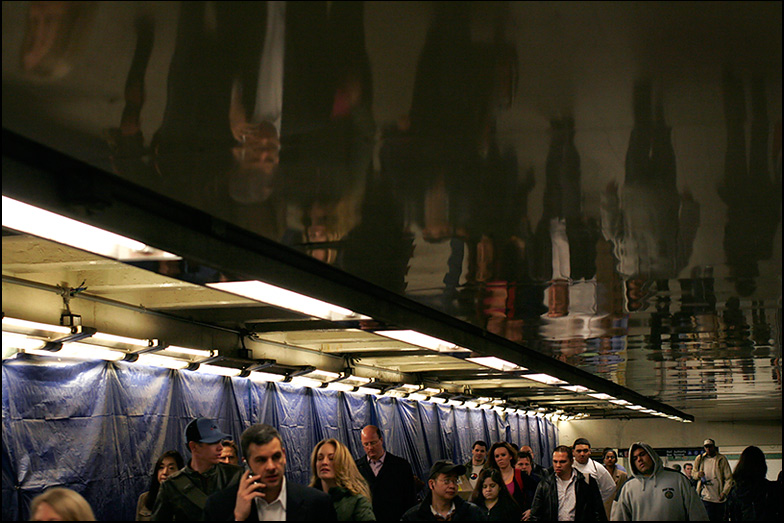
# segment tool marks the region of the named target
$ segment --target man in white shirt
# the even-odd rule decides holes
[[[574,468],[586,476],[590,476],[596,479],[604,503],[612,497],[616,489],[616,485],[612,477],[606,469],[590,458],[591,452],[591,447],[589,441],[584,438],[578,438],[574,443],[573,447],[574,455]]]
[[[265,521],[335,521],[337,517],[331,497],[320,490],[287,482],[285,476],[286,454],[280,435],[276,429],[267,424],[256,424],[245,430],[241,436],[241,447],[248,468],[241,474],[239,482],[209,497],[204,510],[205,520]]]

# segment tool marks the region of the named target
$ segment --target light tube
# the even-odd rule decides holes
[[[387,330],[383,331],[375,331],[376,334],[438,352],[471,352],[470,350],[437,338],[411,330]]]
[[[35,350],[25,350],[26,353],[42,356],[83,360],[95,360],[118,361],[124,358],[126,352],[114,351],[99,347],[78,342],[64,343],[59,351]]]
[[[568,385],[568,382],[562,380],[558,378],[545,374],[531,374],[522,376],[527,379],[539,382],[544,384],[551,385]]]
[[[329,390],[334,390],[346,392],[350,392],[354,390],[354,386],[341,382],[333,382],[327,384],[326,388]]]
[[[40,331],[62,334],[71,334],[71,328],[65,326],[53,325],[8,317],[4,317],[2,320],[3,330],[7,331],[23,333],[27,334]]]
[[[170,352],[192,356],[197,356],[203,358],[207,358],[212,356],[212,352],[208,350],[195,349],[177,346],[166,346],[162,351]]]
[[[506,372],[517,371],[525,371],[527,369],[505,360],[492,356],[484,357],[466,358],[466,360],[483,366]]]
[[[260,383],[275,382],[280,382],[284,380],[285,376],[280,374],[260,372],[261,371],[252,371],[248,377],[252,381]]]
[[[149,353],[139,355],[135,363],[137,364],[174,369],[184,369],[191,362]]]
[[[358,320],[370,318],[341,307],[285,289],[256,280],[250,281],[207,283],[208,287],[227,292],[254,300],[297,312],[310,316],[332,321]]]
[[[317,388],[319,387],[324,383],[319,380],[302,376],[296,376],[291,379],[289,383],[295,386]]]
[[[201,364],[196,371],[205,373],[210,374],[231,377],[237,376],[242,372],[238,369],[213,365],[205,364]]]
[[[132,259],[178,259],[178,257],[166,252],[149,247],[143,243],[84,223],[7,197],[2,195],[2,226],[101,255],[119,260]]]

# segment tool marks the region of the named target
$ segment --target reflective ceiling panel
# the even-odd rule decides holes
[[[3,128],[311,256],[322,262],[527,347],[705,419],[781,419],[781,2],[565,2],[2,2]],[[199,320],[250,326],[297,346],[355,355],[365,363],[410,372],[457,371],[481,367],[434,353],[411,360],[402,345],[368,333],[295,327],[303,318],[258,307],[232,295],[121,270],[99,257],[37,263],[55,286],[62,271],[89,270],[91,291],[159,310],[186,310]],[[498,379],[481,387],[522,397],[539,393],[534,381],[528,387]],[[21,250],[8,260],[4,238],[2,273],[24,278],[29,260]],[[548,391],[539,399],[568,404],[570,394]]]

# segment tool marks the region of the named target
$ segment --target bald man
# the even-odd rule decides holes
[[[361,430],[361,441],[366,455],[356,460],[357,467],[370,486],[374,513],[378,521],[398,521],[406,510],[417,504],[416,492],[414,478],[410,464],[404,459],[391,454],[385,450],[382,432],[379,428],[373,425],[368,425]]]

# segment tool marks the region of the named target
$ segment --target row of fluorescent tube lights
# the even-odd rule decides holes
[[[150,247],[138,241],[2,196],[2,224],[6,227],[121,261],[140,259],[179,259],[175,255]],[[207,283],[208,287],[329,321],[361,320],[370,318],[347,309],[260,281]],[[452,355],[492,369],[515,373],[524,372],[528,369],[493,356],[467,357],[471,350],[425,334],[410,330],[378,330],[376,334],[447,355]],[[543,373],[530,373],[519,377],[581,393],[642,413],[684,422],[689,420],[659,412],[579,386],[573,386],[562,380]],[[319,371],[327,381],[321,381],[312,377],[298,376],[291,378],[290,382],[297,385],[322,387],[326,382],[328,388],[378,394],[375,388],[348,385],[349,378],[338,379],[341,375]],[[96,346],[90,343],[75,342],[66,344],[57,353],[64,357],[93,354],[100,359],[117,360],[125,358],[125,353]],[[139,363],[178,369],[186,367],[194,362],[148,352],[137,355]],[[123,338],[97,332],[91,339],[137,346],[148,347],[148,341]],[[458,403],[435,395],[412,385],[417,389],[403,392],[409,399],[434,401],[444,403]],[[201,357],[205,359],[215,355],[209,351],[168,346],[162,352]],[[204,363],[198,366],[200,371],[227,376],[239,375],[241,370]],[[54,354],[50,351],[41,351],[42,340],[28,339],[16,342],[24,352]],[[260,381],[282,381],[287,378],[281,375],[252,371],[249,376]],[[465,405],[483,408],[501,408],[489,402],[469,401]],[[538,415],[543,412],[507,407],[501,410],[523,412],[529,415]],[[70,333],[70,327],[46,326],[52,332]],[[570,415],[549,413],[562,419],[569,419]],[[3,345],[5,354],[6,336],[4,319]]]
[[[204,363],[194,366],[201,360],[205,361],[215,356],[215,351],[202,350],[176,346],[163,346],[154,352],[136,353],[155,347],[157,340],[147,340],[114,335],[100,332],[88,333],[79,341],[64,342],[58,350],[44,349],[48,342],[56,342],[59,336],[70,336],[80,329],[7,317],[2,319],[2,337],[3,359],[20,354],[79,360],[131,361],[137,364],[180,370],[188,370],[229,377],[242,376],[242,370],[223,366]],[[346,376],[333,372],[316,369],[288,380],[286,375],[259,371],[252,371],[245,376],[256,382],[287,382],[295,386],[395,397],[416,401],[429,401],[434,403],[484,409],[541,417],[554,421],[580,419],[587,414],[569,414],[560,410],[549,412],[544,408],[530,409],[507,406],[503,400],[486,397],[456,400],[441,396],[444,391],[438,388],[407,384],[394,385],[379,389],[370,385],[375,381],[370,378],[350,375]]]

